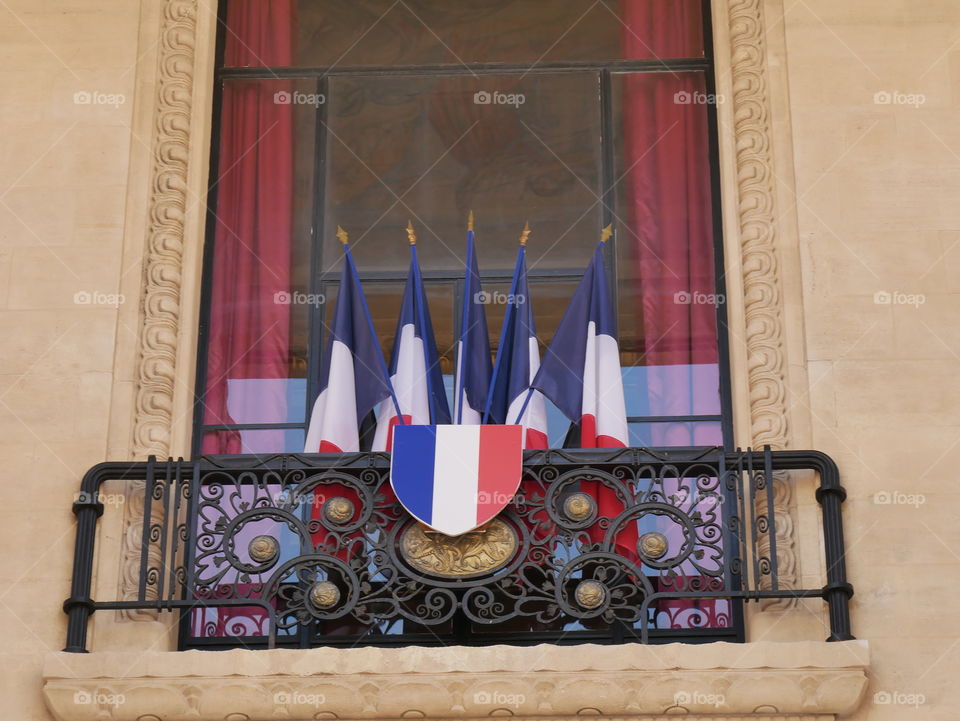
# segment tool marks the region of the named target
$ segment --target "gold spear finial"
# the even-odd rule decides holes
[[[411,220],[408,220],[408,224],[406,230],[410,246],[411,245],[416,245],[416,237],[414,229]]]
[[[343,245],[348,245],[348,235],[346,231],[339,225],[338,224],[337,228],[336,236],[340,241]]]
[[[604,243],[611,238],[613,234],[612,223],[604,228],[601,233],[600,242]]]
[[[519,243],[522,246],[526,246],[529,236],[531,232],[528,221],[527,221],[522,232],[520,236]]]
[[[468,216],[467,230],[470,231],[474,230],[474,217],[473,212],[474,211],[470,210]]]

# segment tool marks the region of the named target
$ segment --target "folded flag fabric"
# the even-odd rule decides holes
[[[491,374],[491,355],[483,294],[474,244],[473,215],[471,211],[468,223],[466,266],[460,332],[457,347],[457,360],[454,384],[454,424],[481,424],[483,410],[487,399]]]
[[[603,258],[604,243],[611,231],[607,228],[577,289],[572,297],[531,386],[545,395],[572,421],[580,424],[580,448],[611,447],[627,447],[629,439],[614,313]],[[615,518],[626,508],[615,491],[599,482],[583,482],[580,487],[596,499],[599,517]],[[635,556],[638,531],[636,522],[631,522],[615,534],[614,544],[624,553]],[[606,534],[596,523],[589,531],[593,542],[603,541]]]
[[[547,422],[545,399],[539,391],[529,394],[530,386],[540,367],[540,354],[527,278],[526,257],[526,244],[531,229],[525,225],[520,241],[510,293],[507,298],[506,310],[487,403],[486,415],[490,422],[520,424],[524,429],[524,448],[539,449],[548,447]]]
[[[407,228],[411,254],[411,260],[398,320],[389,368],[390,378],[399,406],[399,414],[391,398],[381,401],[377,414],[377,425],[372,451],[390,451],[392,447],[392,430],[398,423],[415,424],[446,424],[451,421],[429,309],[420,271],[414,230],[411,222]]]
[[[384,399],[393,397],[390,380],[353,259],[348,245],[346,232],[338,226],[338,237],[344,245],[345,255],[332,326],[322,362],[322,373],[319,392],[313,406],[305,443],[304,453],[359,451],[359,422]]]
[[[625,406],[625,402],[614,316],[602,252],[604,246],[601,242],[567,308],[531,386],[544,394],[572,421],[581,425],[581,447],[624,447],[629,443]]]

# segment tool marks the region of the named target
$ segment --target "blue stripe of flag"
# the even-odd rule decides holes
[[[432,524],[433,497],[437,426],[415,425],[398,425],[394,429],[393,451],[391,455],[391,480],[396,493],[404,499],[403,504],[412,515],[427,524]]]

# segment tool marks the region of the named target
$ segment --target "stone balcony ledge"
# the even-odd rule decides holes
[[[43,695],[54,717],[63,721],[111,719],[118,721],[256,721],[274,719],[473,719],[504,716],[558,719],[589,715],[641,720],[699,716],[721,719],[833,719],[853,712],[866,692],[869,651],[866,641],[839,642],[670,644],[664,645],[396,648],[150,652],[53,653],[45,658]]]

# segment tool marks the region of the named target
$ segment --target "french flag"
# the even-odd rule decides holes
[[[540,367],[540,355],[528,285],[526,261],[526,244],[530,231],[528,224],[522,233],[495,364],[487,405],[487,413],[492,422],[520,424],[524,429],[524,449],[548,448],[547,421],[545,399],[540,392],[530,393],[530,386]]]
[[[473,215],[471,210],[468,222],[466,268],[460,334],[457,346],[457,360],[454,385],[454,424],[474,425],[481,423],[481,415],[487,400],[492,369],[491,356],[484,304],[484,296],[480,282],[477,259],[474,244]]]
[[[559,325],[531,387],[540,391],[548,398],[572,421],[580,424],[580,448],[627,447],[629,440],[615,320],[603,256],[604,243],[611,231],[607,228]],[[613,490],[598,482],[583,481],[580,487],[597,501],[598,516],[614,518],[626,509]],[[637,523],[631,523],[616,535],[615,544],[625,555],[635,556],[638,537]],[[603,540],[605,533],[597,523],[588,530],[594,543]]]
[[[395,494],[409,513],[426,525],[446,535],[457,536],[479,527],[497,515],[514,498],[522,473],[522,428],[517,425],[404,425],[395,427],[395,446],[391,458],[391,484]]]
[[[304,449],[305,453],[359,451],[359,422],[385,398],[394,398],[387,370],[354,262],[348,246],[346,232],[339,226],[337,235],[344,246],[345,255],[332,327],[322,362],[322,374],[319,393],[313,406]]]
[[[377,425],[372,450],[390,452],[392,448],[392,429],[399,423],[423,425],[450,423],[450,416],[432,324],[418,260],[415,236],[412,223],[408,223],[407,232],[410,245],[411,259],[405,290],[401,306],[389,368],[390,378],[402,417],[398,413],[391,399],[382,400],[377,416]]]
[[[572,421],[580,424],[581,448],[626,447],[629,441],[615,321],[603,256],[604,241],[601,241],[559,325],[531,387],[540,391],[548,398]]]

